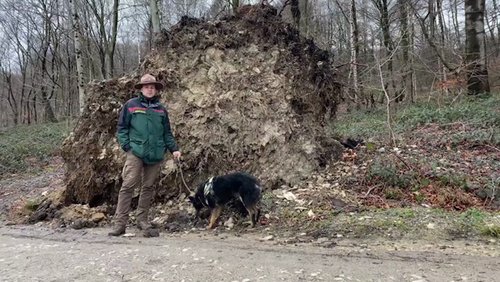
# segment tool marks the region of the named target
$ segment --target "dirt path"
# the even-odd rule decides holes
[[[14,175],[7,178],[0,179],[0,220],[21,220],[24,214],[23,207],[28,200],[35,200],[54,191],[63,187],[64,169],[61,158],[54,158],[48,166],[44,167],[43,171],[35,175],[26,174]]]
[[[400,246],[374,243],[373,247],[344,240],[332,248],[320,248],[308,244],[280,246],[274,241],[261,242],[251,234],[236,237],[226,234],[217,235],[213,233],[170,235],[164,233],[158,238],[126,237],[110,238],[105,235],[108,230],[102,229],[73,230],[67,229],[53,230],[35,226],[25,226],[7,227],[0,227],[0,276],[3,281],[146,281],[158,280],[163,281],[495,281],[500,274],[498,248],[493,247],[487,252],[472,252],[468,250],[478,250],[477,246],[468,246],[462,242],[449,242],[448,247],[430,246],[405,250]]]
[[[264,226],[254,231],[230,232],[222,230],[215,232],[182,230],[174,234],[163,232],[159,238],[126,237],[110,238],[106,235],[108,229],[99,228],[76,230],[69,228],[47,228],[48,224],[5,226],[6,221],[2,221],[15,206],[23,207],[23,199],[28,199],[62,188],[62,172],[61,166],[55,166],[52,171],[33,177],[19,177],[0,181],[0,281],[154,281],[383,281],[496,281],[500,274],[499,262],[500,248],[496,239],[482,240],[473,239],[452,241],[429,237],[413,240],[416,236],[394,242],[386,238],[376,239],[372,237],[363,239],[336,238],[334,231],[341,232],[338,218],[334,229],[324,229],[323,237],[300,241],[301,235],[299,226],[284,233],[277,229]],[[272,234],[274,238],[265,242],[259,239]],[[354,225],[362,225],[363,221],[357,218]],[[133,227],[128,232],[138,232]]]

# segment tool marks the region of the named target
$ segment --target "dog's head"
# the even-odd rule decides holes
[[[196,216],[199,216],[201,209],[208,206],[204,191],[205,190],[205,186],[207,185],[209,181],[206,181],[201,184],[198,187],[195,193],[190,195],[188,198],[191,203],[195,209],[196,211]]]
[[[195,209],[197,215],[204,206],[203,201],[203,199],[201,199],[195,194],[188,197],[188,198],[191,203]]]

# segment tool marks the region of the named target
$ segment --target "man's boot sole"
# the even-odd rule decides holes
[[[108,236],[119,236],[125,234],[125,229],[121,230],[115,230],[108,233]]]

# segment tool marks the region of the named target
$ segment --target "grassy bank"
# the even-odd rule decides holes
[[[52,123],[32,125],[25,125],[14,127],[0,133],[0,178],[10,174],[35,171],[39,170],[50,158],[56,156],[61,145],[64,139],[69,133],[71,128],[67,121],[58,123]]]
[[[393,128],[396,134],[402,134],[413,130],[424,125],[435,124],[442,126],[450,126],[457,123],[461,123],[467,125],[469,129],[461,138],[474,141],[485,141],[500,145],[500,100],[500,92],[487,97],[468,97],[460,101],[446,105],[438,105],[435,103],[428,103],[424,102],[402,107],[393,111],[392,117],[393,123]],[[380,140],[386,138],[389,132],[386,123],[386,112],[382,109],[364,110],[351,112],[343,115],[335,122],[335,130],[339,135],[359,138]]]

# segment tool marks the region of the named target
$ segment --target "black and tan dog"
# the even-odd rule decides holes
[[[195,194],[188,198],[196,210],[196,216],[199,217],[200,211],[205,207],[210,208],[210,220],[207,228],[211,229],[215,227],[216,222],[222,211],[224,206],[233,201],[240,201],[248,213],[251,219],[253,228],[260,217],[260,210],[258,204],[261,198],[262,189],[256,178],[246,173],[238,172],[222,176],[213,177],[204,183],[200,184]]]

